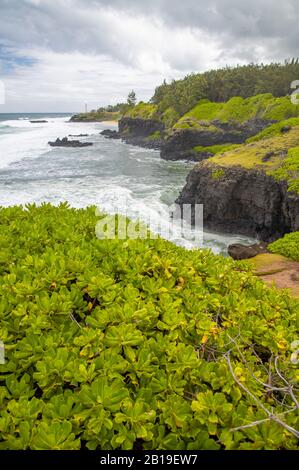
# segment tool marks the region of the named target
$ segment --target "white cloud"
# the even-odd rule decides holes
[[[5,52],[16,59],[24,57],[31,59],[30,65],[22,64],[17,59],[11,70],[4,77],[7,93],[6,109],[14,111],[16,110],[37,111],[44,109],[55,111],[61,110],[72,111],[82,110],[86,101],[91,109],[112,102],[122,101],[133,87],[136,91],[139,99],[148,100],[152,95],[155,87],[165,78],[170,79],[179,77],[188,72],[211,65],[218,52],[214,41],[207,46],[207,38],[188,28],[174,30],[164,26],[160,21],[148,21],[142,17],[133,17],[109,11],[102,16],[102,31],[112,31],[105,40],[113,42],[109,46],[109,53],[69,51],[54,51],[45,47],[24,48],[6,47]],[[111,56],[111,48],[117,50],[122,48],[122,55],[125,50],[129,60],[122,60],[115,54]]]
[[[86,101],[92,107],[123,100],[130,89],[135,88],[140,99],[147,99],[153,94],[154,88],[164,79],[181,77],[190,72],[202,71],[209,68],[257,60],[280,60],[293,55],[298,43],[298,1],[286,0],[283,5],[273,0],[212,0],[208,2],[201,0],[153,0],[149,2],[138,0],[52,0],[0,0],[0,44],[5,46],[0,54],[0,78],[6,85],[7,104],[0,111],[80,110]]]

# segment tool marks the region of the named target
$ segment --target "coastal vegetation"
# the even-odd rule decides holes
[[[85,113],[80,113],[75,115],[71,117],[71,121],[76,122],[92,122],[113,121],[118,121],[121,117],[121,116],[120,112],[116,111],[108,111],[100,109],[98,110],[93,110],[89,112]]]
[[[295,261],[299,261],[299,232],[294,232],[285,235],[284,237],[270,244],[268,248],[271,252],[280,254]]]
[[[151,119],[155,119],[156,117],[156,109],[157,109],[155,105],[148,103],[141,102],[127,110],[126,114],[125,112],[125,117],[134,118],[144,119],[146,120]]]
[[[299,303],[283,291],[268,287],[254,275],[248,266],[213,254],[207,250],[186,250],[162,239],[108,240],[95,238],[95,226],[102,216],[93,209],[71,209],[66,203],[56,207],[49,205],[0,208],[0,336],[5,348],[5,364],[0,365],[0,449],[182,449],[298,449],[298,402],[296,398],[298,371],[291,360],[293,352],[292,344],[298,337]],[[283,245],[297,241],[284,238]]]
[[[221,152],[206,160],[205,164],[212,167],[215,165],[221,166],[223,169],[234,166],[240,166],[247,169],[253,169],[262,171],[278,180],[286,181],[290,191],[294,192],[299,194],[299,125],[289,126],[288,131],[279,134],[270,132],[269,137],[236,147],[225,152]]]
[[[114,105],[110,105],[103,107],[98,108],[97,110],[93,110],[89,112],[81,113],[72,116],[71,121],[79,122],[83,122],[85,121],[90,122],[113,121],[117,121],[132,108],[136,105],[137,98],[134,89],[128,95],[126,103],[118,103]]]
[[[293,81],[298,80],[299,72],[299,63],[298,59],[292,59],[283,64],[277,63],[267,64],[255,64],[211,70],[200,74],[192,74],[187,76],[181,80],[174,80],[169,84],[165,82],[156,88],[154,95],[151,101],[158,106],[158,110],[162,115],[169,107],[173,108],[181,117],[191,109],[202,99],[206,99],[212,102],[225,102],[236,96],[246,98],[261,94],[270,93],[276,97],[282,97],[291,93],[290,85]]]
[[[266,94],[253,96],[246,99],[239,97],[235,97],[224,103],[211,102],[207,100],[202,100],[191,110],[182,117],[179,120],[174,127],[175,129],[193,127],[200,127],[206,122],[218,121],[222,123],[226,123],[230,121],[234,121],[238,123],[243,123],[251,120],[258,119],[269,121],[281,121],[293,117],[298,117],[299,113],[299,105],[294,105],[288,97],[275,98],[272,94]]]

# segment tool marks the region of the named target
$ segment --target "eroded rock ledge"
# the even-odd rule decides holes
[[[123,117],[118,124],[118,131],[106,129],[100,133],[107,138],[114,139],[120,139],[129,144],[152,149],[160,150],[164,144],[164,140],[163,136],[164,128],[163,124],[155,120],[147,119]]]
[[[200,162],[188,175],[187,182],[176,202],[180,204],[204,204],[204,229],[229,233],[236,233],[257,238],[264,241],[272,241],[282,236],[286,233],[299,230],[299,195],[288,191],[287,182],[279,181],[259,170],[247,169],[240,166],[225,167],[210,165],[205,162]]]
[[[243,123],[239,123],[234,121],[223,123],[217,120],[209,122],[202,122],[198,128],[178,129],[171,133],[165,141],[161,151],[161,158],[168,160],[184,160],[201,161],[208,158],[214,154],[209,153],[209,147],[216,145],[231,144],[242,144],[250,137],[255,135],[273,122],[259,119],[255,119]],[[195,150],[196,146],[207,147],[199,152]]]
[[[158,120],[137,118],[124,117],[118,122],[119,131],[104,130],[101,134],[108,138],[121,139],[128,144],[135,145],[146,148],[156,149],[161,151],[161,158],[168,160],[182,160],[201,161],[214,155],[208,151],[210,146],[228,144],[239,144],[243,143],[250,137],[256,134],[273,122],[260,119],[255,119],[242,123],[232,122],[222,123],[217,120],[209,122],[201,122],[197,129],[192,128],[186,129],[177,129],[168,134],[165,131],[165,126]],[[199,145],[207,148],[199,152],[194,149]]]

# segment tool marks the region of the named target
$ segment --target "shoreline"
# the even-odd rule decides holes
[[[107,120],[103,121],[98,121],[102,124],[113,125],[118,125],[118,122],[120,121],[112,120]]]

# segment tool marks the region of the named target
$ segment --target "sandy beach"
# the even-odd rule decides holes
[[[109,125],[116,125],[116,126],[118,125],[118,121],[114,120],[110,120],[112,121],[101,121],[102,124]]]

